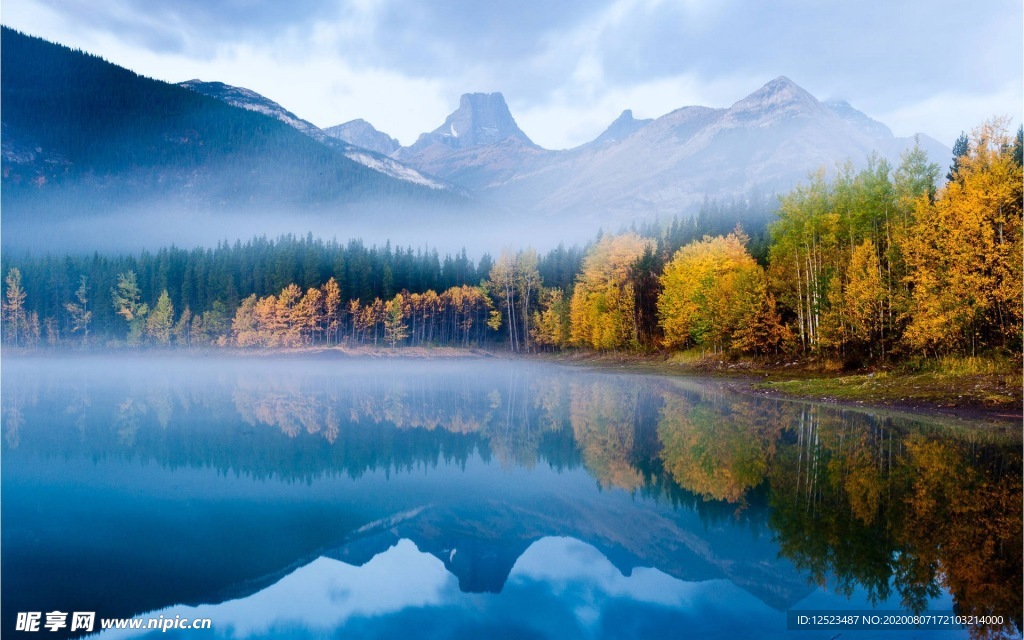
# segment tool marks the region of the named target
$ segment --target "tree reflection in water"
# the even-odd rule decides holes
[[[816,581],[848,595],[860,586],[876,604],[889,598],[894,588],[906,609],[919,612],[946,587],[953,596],[958,614],[1009,617],[1004,627],[972,628],[972,634],[987,637],[1010,636],[1021,629],[1022,507],[1021,457],[1019,447],[976,432],[944,429],[904,420],[818,406],[704,397],[696,401],[683,393],[666,398],[659,429],[665,468],[680,486],[708,498],[742,504],[753,489],[765,482],[771,508],[770,523],[783,554]]]
[[[314,375],[294,367],[268,375],[242,367],[184,384],[138,382],[128,395],[103,393],[93,378],[82,377],[64,386],[4,378],[3,443],[6,450],[29,448],[44,456],[72,450],[95,457],[120,455],[170,466],[202,466],[260,477],[300,480],[340,473],[356,477],[370,470],[402,471],[445,462],[464,465],[471,455],[529,468],[543,461],[558,469],[584,466],[603,488],[617,488],[697,510],[703,517],[746,519],[769,526],[781,552],[815,582],[847,595],[862,587],[874,603],[896,594],[907,609],[920,610],[945,587],[961,614],[1013,616],[1004,628],[975,628],[975,635],[999,637],[1022,627],[1022,491],[1020,438],[828,407],[727,394],[708,385],[652,376],[623,375],[518,363],[481,367],[394,364],[366,366],[358,375],[335,375],[329,368]]]

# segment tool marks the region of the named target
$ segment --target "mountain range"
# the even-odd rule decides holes
[[[402,161],[490,198],[530,210],[576,216],[587,213],[598,219],[626,222],[638,218],[684,213],[705,198],[741,198],[752,190],[771,193],[788,190],[818,168],[832,169],[845,159],[861,166],[873,152],[897,165],[901,154],[916,143],[914,138],[898,138],[886,127],[844,102],[821,102],[786,77],[778,77],[728,108],[687,106],[655,119],[636,120],[628,109],[593,141],[565,152],[540,149],[518,128],[500,94],[463,96],[459,108],[436,131],[422,135],[416,143],[393,154]],[[946,162],[950,150],[930,137],[919,135],[917,141],[934,162]]]
[[[540,148],[519,128],[501,93],[462,95],[458,108],[435,130],[421,135],[411,146],[399,147],[391,137],[360,120],[327,129],[354,145],[378,144],[377,140],[390,141],[376,149],[426,173],[461,186],[472,193],[518,208],[553,215],[591,213],[596,218],[624,222],[640,217],[684,213],[705,198],[743,198],[753,190],[770,193],[788,190],[819,168],[830,170],[846,160],[862,166],[873,153],[897,166],[901,154],[918,143],[934,163],[944,164],[951,150],[929,136],[896,137],[889,128],[843,101],[822,102],[783,75],[727,108],[686,106],[657,118],[637,119],[628,108],[595,139],[574,149],[556,151]]]
[[[628,108],[594,140],[570,150],[548,150],[534,143],[518,125],[501,93],[466,93],[442,124],[405,147],[361,118],[322,129],[255,91],[214,81],[191,80],[175,85],[143,77],[91,55],[5,29],[2,33],[2,197],[5,246],[82,237],[83,221],[116,214],[122,226],[171,235],[161,242],[208,243],[224,237],[224,230],[248,235],[290,229],[350,236],[385,227],[440,233],[483,226],[499,235],[503,224],[522,227],[523,217],[546,224],[552,233],[569,228],[587,236],[599,227],[613,228],[646,218],[691,215],[704,199],[742,200],[755,191],[763,194],[787,191],[814,171],[848,161],[861,165],[872,152],[894,164],[915,139],[897,137],[885,126],[845,102],[822,102],[787,78],[780,76],[726,109],[689,105],[656,118],[636,119]],[[945,164],[951,150],[923,134],[917,140],[935,163]],[[211,237],[200,238],[207,225],[217,230]],[[184,228],[193,236],[173,236]]]

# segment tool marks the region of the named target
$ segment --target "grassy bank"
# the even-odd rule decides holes
[[[824,402],[878,407],[915,412],[932,412],[965,417],[1020,422],[1022,418],[1022,399],[1024,384],[1020,363],[1011,359],[995,358],[945,358],[937,360],[920,360],[887,367],[867,368],[850,372],[830,362],[779,360],[722,360],[691,351],[668,355],[654,354],[567,352],[543,357],[555,361],[606,368],[627,369],[650,373],[726,378],[735,390]]]
[[[888,370],[884,369],[847,374],[824,374],[816,376],[802,376],[758,383],[755,387],[791,396],[820,398],[831,401],[874,404],[913,409],[935,409],[962,412],[980,412],[997,417],[1020,420],[1022,416],[1022,387],[1024,383],[1019,365],[1010,361],[980,358],[946,358],[935,361],[925,361],[904,364]]]

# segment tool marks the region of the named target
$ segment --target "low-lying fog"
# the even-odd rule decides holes
[[[601,229],[600,221],[587,222],[481,209],[463,210],[420,208],[401,209],[364,207],[347,211],[205,211],[153,206],[125,211],[86,216],[38,215],[29,219],[3,220],[0,238],[3,248],[16,254],[66,253],[79,254],[136,252],[143,249],[152,251],[172,245],[182,248],[213,247],[223,241],[245,241],[260,236],[272,238],[288,234],[345,242],[351,239],[360,239],[367,245],[381,245],[389,241],[396,247],[428,247],[437,249],[441,254],[458,252],[465,248],[472,255],[495,254],[507,247],[515,248],[532,247],[542,252],[563,244],[585,243]]]

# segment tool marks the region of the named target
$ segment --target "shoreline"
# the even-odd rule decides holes
[[[690,377],[719,380],[730,392],[780,399],[816,403],[861,410],[870,409],[981,423],[1002,428],[1024,424],[1021,374],[965,375],[955,379],[927,380],[932,374],[912,374],[904,372],[863,370],[851,372],[834,372],[815,369],[805,362],[786,366],[767,366],[747,361],[732,363],[708,360],[688,362],[673,361],[671,356],[612,353],[577,353],[535,354],[527,357],[543,361],[602,369],[679,377]],[[951,399],[952,392],[959,392],[955,400]]]
[[[784,364],[746,361],[729,362],[706,359],[683,360],[677,355],[579,351],[523,354],[466,347],[377,347],[347,346],[243,349],[239,348],[207,347],[188,349],[137,349],[29,350],[4,348],[0,355],[12,357],[85,356],[149,357],[166,355],[202,359],[220,357],[235,359],[258,358],[375,359],[401,358],[423,360],[488,359],[533,361],[604,370],[668,376],[719,380],[728,391],[741,394],[825,404],[856,409],[871,409],[983,423],[1002,427],[1024,424],[1021,373],[1008,372],[981,374],[946,375],[889,370],[829,371],[804,361]]]

